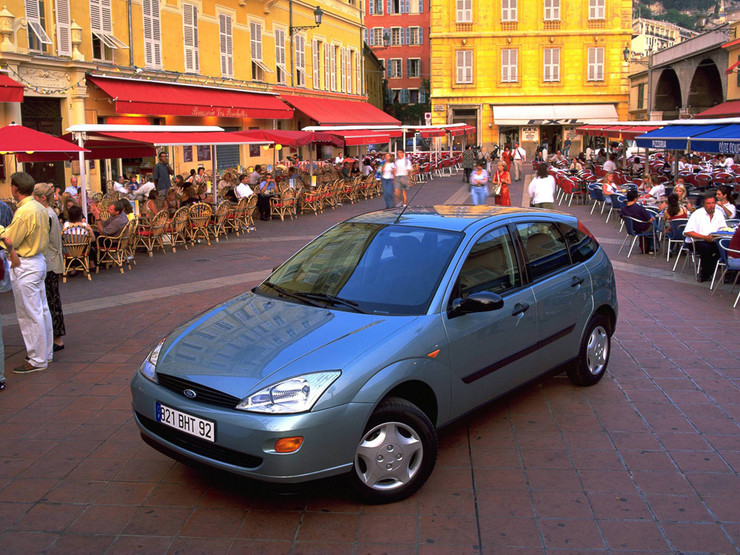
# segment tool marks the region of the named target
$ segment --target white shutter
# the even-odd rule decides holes
[[[90,8],[90,23],[92,31],[102,31],[102,21],[101,0],[89,0]]]
[[[329,49],[330,81],[331,86],[330,90],[335,91],[337,90],[337,79],[336,54],[336,49],[338,48],[330,44]]]
[[[56,18],[57,48],[57,54],[60,56],[71,56],[72,52],[71,39],[71,23],[69,5],[69,0],[56,0],[55,4]]]
[[[102,28],[100,29],[104,32],[108,34],[112,34],[112,17],[111,0],[100,0],[100,7]]]
[[[223,77],[233,77],[233,52],[232,23],[231,16],[226,14],[219,14],[219,32],[221,60],[221,72]]]
[[[159,0],[143,0],[143,4],[142,8],[144,25],[143,29],[145,52],[145,60],[146,66],[158,69],[162,67],[161,50],[160,13],[159,4]]]
[[[26,0],[25,4],[26,20],[29,32],[34,34],[40,43],[45,44],[52,44],[52,42],[41,24],[40,9],[39,0]]]
[[[190,4],[183,4],[183,28],[184,44],[185,66],[185,72],[192,73],[199,73],[198,39],[198,15],[197,6]]]
[[[324,43],[324,90],[330,90],[330,56],[329,52],[331,47],[328,43]]]
[[[466,51],[457,51],[457,83],[472,83],[472,51],[466,50]]]
[[[472,0],[457,0],[456,5],[457,17],[456,21],[460,23],[465,23],[472,22]]]
[[[320,81],[320,65],[319,67],[320,59],[318,42],[315,38],[312,41],[312,85],[314,89],[318,89]]]

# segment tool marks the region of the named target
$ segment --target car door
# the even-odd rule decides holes
[[[527,274],[534,292],[539,335],[536,354],[538,363],[528,367],[529,377],[533,378],[544,371],[573,358],[577,352],[583,327],[593,308],[591,278],[585,264],[573,264],[566,239],[560,231],[557,222],[535,221],[516,224],[515,228],[526,262]]]
[[[483,232],[475,241],[459,270],[449,302],[458,297],[464,298],[473,292],[488,291],[500,295],[504,302],[503,307],[494,311],[453,316],[448,312],[443,317],[450,352],[451,378],[451,417],[455,417],[515,387],[524,381],[528,362],[528,349],[538,341],[537,322],[534,296],[531,288],[525,285],[515,247],[508,227],[503,225]]]

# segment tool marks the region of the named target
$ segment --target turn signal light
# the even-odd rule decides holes
[[[275,444],[275,451],[279,453],[291,453],[297,451],[302,444],[303,438],[299,436],[297,437],[280,438]]]

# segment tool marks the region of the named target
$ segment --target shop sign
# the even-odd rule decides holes
[[[576,132],[576,128],[574,127],[565,127],[564,130],[564,139],[571,140],[569,141],[574,141],[578,139],[578,136]]]
[[[532,142],[539,143],[539,127],[522,127],[521,132],[521,142]]]
[[[239,108],[217,107],[212,106],[208,107],[204,106],[193,106],[190,115],[194,117],[210,117],[235,118],[242,118],[242,119],[251,117],[250,114],[250,110],[245,108]]]

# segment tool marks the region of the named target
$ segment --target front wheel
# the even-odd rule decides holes
[[[610,354],[611,338],[609,332],[609,325],[606,317],[600,314],[595,314],[591,318],[586,328],[581,344],[577,360],[568,368],[567,375],[574,384],[582,386],[589,386],[598,383],[605,374]]]
[[[388,398],[379,405],[371,416],[364,433],[357,446],[351,478],[354,487],[366,502],[375,503],[390,503],[404,499],[419,489],[425,482],[435,466],[437,454],[437,436],[434,426],[427,416],[415,405],[403,399],[395,398]]]

